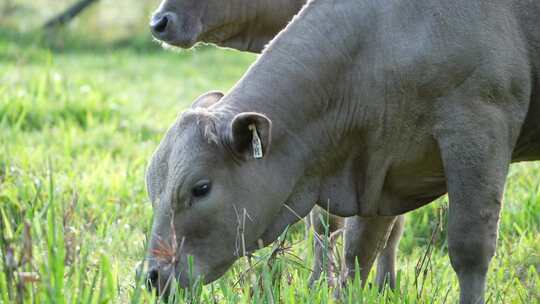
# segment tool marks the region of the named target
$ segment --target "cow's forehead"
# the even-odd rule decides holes
[[[220,147],[216,127],[215,118],[203,111],[198,111],[188,110],[178,118],[176,122],[170,127],[152,158],[147,177],[149,179],[148,186],[156,188],[156,192],[163,192],[165,185],[173,185],[184,178],[187,175],[198,173],[193,171],[209,170],[223,157],[219,154],[223,151]]]
[[[205,164],[211,165],[211,161],[216,159],[219,153],[217,135],[214,126],[208,120],[202,119],[188,120],[181,118],[174,127],[169,130],[167,147],[169,154],[167,159],[170,169],[174,168],[177,175],[180,171],[187,170],[195,166],[199,167]]]
[[[201,125],[193,124],[185,124],[175,123],[168,131],[152,158],[148,169],[146,178],[149,194],[152,201],[155,201],[158,197],[176,187],[190,175],[197,175],[203,172],[207,172],[215,166],[217,157],[216,153],[218,150],[207,139],[201,129]]]
[[[172,128],[167,136],[167,146],[166,148],[169,152],[168,161],[170,165],[194,161],[200,156],[208,152],[208,148],[203,137],[203,133],[198,125],[194,124],[186,125],[188,124],[178,124],[173,128]]]

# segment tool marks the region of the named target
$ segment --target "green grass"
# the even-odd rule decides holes
[[[49,49],[29,38],[2,35],[0,42],[0,304],[21,301],[27,303],[155,303],[136,278],[135,271],[145,253],[145,240],[151,225],[152,211],[145,194],[144,172],[148,159],[168,126],[196,96],[213,89],[228,90],[256,57],[252,55],[206,47],[182,53],[124,48],[65,47]],[[449,264],[444,230],[435,230],[441,209],[445,204],[444,199],[407,216],[406,230],[399,251],[399,289],[378,294],[375,288],[360,289],[356,283],[344,291],[340,301],[336,301],[324,280],[312,289],[307,285],[312,256],[312,242],[304,240],[302,224],[294,226],[283,238],[281,245],[263,250],[250,262],[243,258],[219,281],[204,287],[197,285],[188,290],[178,292],[178,297],[199,303],[455,303],[458,297],[457,280]],[[490,303],[540,303],[540,165],[530,163],[513,166],[508,181],[498,250],[491,267],[487,295]],[[426,252],[434,230],[436,237],[429,262],[415,281],[415,267]]]

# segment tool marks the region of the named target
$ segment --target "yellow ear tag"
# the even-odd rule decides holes
[[[252,133],[252,148],[253,156],[255,159],[259,159],[263,158],[263,151],[262,142],[257,131],[255,124],[250,124],[248,128]]]

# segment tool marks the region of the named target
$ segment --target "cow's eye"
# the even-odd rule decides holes
[[[198,198],[200,198],[206,196],[210,192],[211,188],[211,184],[209,181],[205,180],[204,180],[196,183],[194,187],[192,188],[191,192],[193,197]]]

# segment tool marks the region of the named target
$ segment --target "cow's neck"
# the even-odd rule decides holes
[[[362,104],[356,103],[352,107],[348,93],[350,82],[348,71],[357,56],[362,28],[348,28],[346,18],[358,18],[358,14],[349,11],[344,15],[326,15],[342,13],[341,9],[328,9],[323,6],[333,4],[325,1],[314,1],[301,12],[301,16],[276,38],[260,58],[224,99],[221,107],[233,115],[240,112],[253,111],[266,114],[273,122],[271,154],[282,154],[289,167],[303,176],[308,172],[329,166],[347,157],[349,147],[340,143],[350,141],[345,138],[352,135],[360,137],[364,118]],[[333,19],[341,22],[319,22]]]
[[[234,34],[226,40],[219,43],[220,46],[233,48],[234,49],[256,53],[261,53],[263,49],[287,24],[291,19],[300,9],[305,1],[303,0],[258,0],[249,2],[247,6],[245,2],[237,3],[230,3],[231,6],[236,6],[244,8],[239,19],[235,17],[229,17],[229,19],[234,20],[240,24],[242,30]]]

